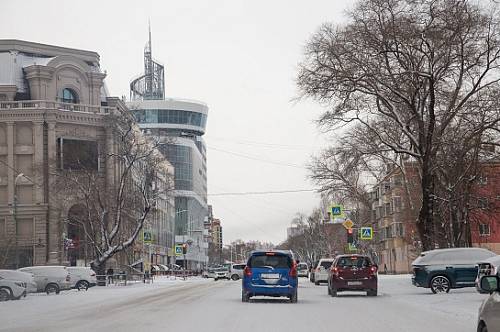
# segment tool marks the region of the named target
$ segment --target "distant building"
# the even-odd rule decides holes
[[[287,228],[287,238],[289,238],[297,236],[303,233],[303,228],[296,226],[292,226]]]
[[[223,237],[221,221],[218,219],[213,219],[211,226],[211,229],[212,243],[217,250],[222,250],[223,246]]]
[[[420,207],[420,181],[418,175],[417,165],[412,163],[405,163],[405,169],[408,191],[404,185],[404,179],[401,171],[397,168],[390,170],[380,183],[375,186],[370,194],[372,205],[372,217],[375,234],[374,242],[377,249],[380,270],[384,271],[386,268],[389,273],[409,273],[411,270],[411,262],[415,259],[418,254],[415,249],[415,245],[418,240],[416,233],[415,223]]]
[[[469,217],[471,224],[471,235],[473,245],[490,249],[500,255],[500,162],[486,162],[482,165],[480,177],[474,186],[475,208],[470,212]]]

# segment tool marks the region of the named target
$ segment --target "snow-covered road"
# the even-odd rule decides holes
[[[328,297],[326,286],[316,286],[305,279],[301,279],[298,304],[291,304],[284,300],[257,298],[248,303],[242,303],[240,298],[241,286],[240,282],[193,279],[187,281],[162,279],[153,284],[93,288],[86,292],[72,291],[50,296],[42,294],[31,295],[22,300],[0,303],[0,331],[184,331],[188,332],[229,331],[315,331],[399,331],[437,331],[475,331],[477,311],[485,295],[478,294],[473,288],[453,290],[448,294],[434,295],[428,290],[416,288],[411,285],[410,276],[379,276],[379,296],[375,298],[356,293],[341,293],[338,298]]]

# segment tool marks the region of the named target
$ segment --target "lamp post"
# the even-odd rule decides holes
[[[15,227],[15,261],[16,269],[20,268],[19,267],[19,259],[18,238],[18,232],[17,211],[17,183],[20,178],[24,176],[24,174],[23,173],[19,173],[16,177],[14,183],[14,199],[13,203],[14,207],[13,212],[13,216]]]

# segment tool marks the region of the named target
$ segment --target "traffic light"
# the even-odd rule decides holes
[[[351,228],[349,229],[347,229],[347,243],[350,244],[354,243],[353,233],[353,229]]]
[[[183,244],[182,246],[182,250],[184,255],[187,254],[187,250],[188,246],[187,244]]]

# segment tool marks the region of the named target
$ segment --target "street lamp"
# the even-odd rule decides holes
[[[20,268],[19,267],[19,260],[18,239],[18,232],[17,211],[17,184],[18,180],[22,177],[24,177],[24,173],[19,173],[16,177],[14,183],[14,200],[13,202],[14,206],[13,213],[13,217],[15,225],[15,261],[16,269]]]

